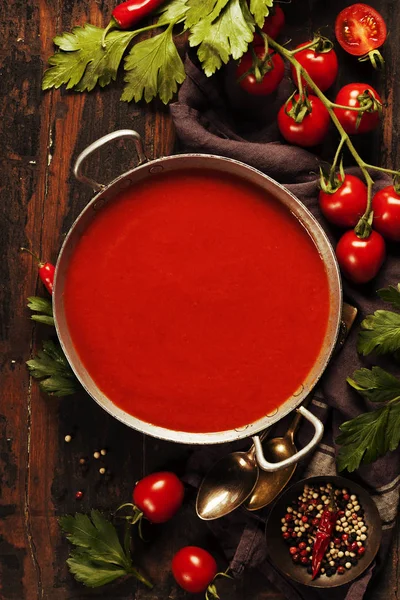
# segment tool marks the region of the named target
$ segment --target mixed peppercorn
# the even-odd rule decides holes
[[[281,520],[281,525],[282,536],[288,545],[293,562],[304,566],[313,579],[321,574],[330,577],[336,573],[340,575],[358,564],[365,552],[365,547],[368,534],[368,527],[364,519],[364,511],[360,504],[357,495],[349,493],[348,489],[337,489],[328,482],[326,485],[316,486],[305,485],[302,494],[287,507],[286,514]]]

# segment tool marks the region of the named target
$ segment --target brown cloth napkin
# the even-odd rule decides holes
[[[287,79],[277,95],[264,98],[250,97],[235,86],[231,65],[213,79],[207,79],[199,68],[187,58],[186,69],[188,76],[179,93],[178,101],[170,107],[180,144],[179,151],[209,153],[240,160],[262,171],[283,184],[300,199],[321,223],[334,244],[339,234],[331,230],[320,214],[317,198],[318,159],[312,152],[283,143],[276,125],[276,113],[290,93]],[[383,523],[383,541],[375,563],[353,584],[321,592],[315,589],[295,584],[277,571],[267,556],[265,533],[265,522],[269,508],[254,514],[241,509],[219,520],[210,522],[210,526],[222,545],[234,574],[239,576],[246,567],[257,567],[290,600],[336,599],[361,600],[372,576],[376,574],[387,553],[399,506],[400,468],[400,451],[395,451],[348,476],[369,491],[378,507]],[[353,286],[344,281],[344,298],[359,309],[358,319],[343,349],[331,362],[320,383],[311,403],[311,409],[325,424],[324,438],[313,456],[300,464],[292,482],[304,476],[336,474],[335,457],[337,449],[334,441],[338,434],[338,427],[344,421],[372,408],[372,404],[364,400],[346,384],[346,377],[358,368],[379,363],[376,358],[361,358],[356,351],[357,332],[360,321],[383,304],[376,295],[376,289],[400,282],[400,262],[391,249],[383,270],[372,283],[362,286]],[[245,447],[244,443],[203,448],[193,454],[188,465],[188,481],[196,486],[213,463],[233,449]],[[306,425],[302,424],[297,438],[300,448],[310,435]],[[381,173],[376,179],[376,189],[388,185],[389,179]],[[290,420],[290,416],[277,425],[271,435],[285,430]],[[396,374],[396,367],[386,364],[391,371]],[[310,303],[318,302],[318,298],[310,298]],[[379,364],[385,367],[385,362],[380,359]]]

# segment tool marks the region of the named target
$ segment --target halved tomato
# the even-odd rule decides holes
[[[350,6],[341,11],[336,19],[335,28],[335,33],[338,41],[342,48],[350,54],[356,56],[361,56],[366,55],[373,50],[378,48],[385,42],[387,34],[387,29],[383,17],[375,9],[368,5],[359,3]]]

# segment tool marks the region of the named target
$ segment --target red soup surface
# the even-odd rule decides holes
[[[321,349],[329,316],[329,294],[326,270],[312,239],[293,215],[263,190],[236,177],[200,170],[191,170],[158,175],[123,192],[98,213],[74,250],[65,281],[65,311],[72,340],[82,362],[97,385],[111,401],[127,412],[147,422],[170,429],[191,432],[209,432],[233,429],[250,423],[273,411],[297,390],[310,371]]]

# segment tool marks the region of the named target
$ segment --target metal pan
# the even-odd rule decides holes
[[[263,470],[277,470],[286,466],[287,462],[275,464],[268,463],[263,456],[261,442],[256,434],[270,426],[298,407],[318,381],[328,363],[334,348],[340,326],[342,299],[341,281],[335,255],[326,235],[311,213],[284,187],[254,168],[235,160],[207,154],[183,154],[147,161],[139,134],[132,130],[120,130],[104,136],[92,144],[78,156],[74,169],[74,175],[78,180],[91,186],[97,193],[76,220],[68,234],[61,249],[57,263],[53,299],[54,316],[58,335],[65,354],[78,379],[89,394],[109,413],[127,425],[149,435],[176,442],[195,444],[211,444],[229,442],[252,436],[256,447],[257,461]],[[137,183],[157,177],[161,173],[190,170],[194,168],[234,175],[263,189],[268,194],[287,207],[303,225],[313,240],[324,262],[329,283],[330,301],[330,316],[326,335],[317,360],[300,388],[273,413],[243,427],[219,432],[193,433],[172,430],[145,422],[127,413],[114,404],[98,387],[80,361],[71,339],[66,320],[63,295],[66,274],[71,256],[78,241],[87,228],[94,221],[99,210],[114,199],[120,191],[129,187],[134,188]],[[118,177],[106,185],[95,181],[82,173],[82,165],[90,155],[103,146],[119,138],[130,138],[134,141],[139,161],[138,166]],[[311,442],[289,460],[296,462],[315,447],[322,437],[323,425],[314,415],[300,406],[300,413],[313,424],[315,431]]]

